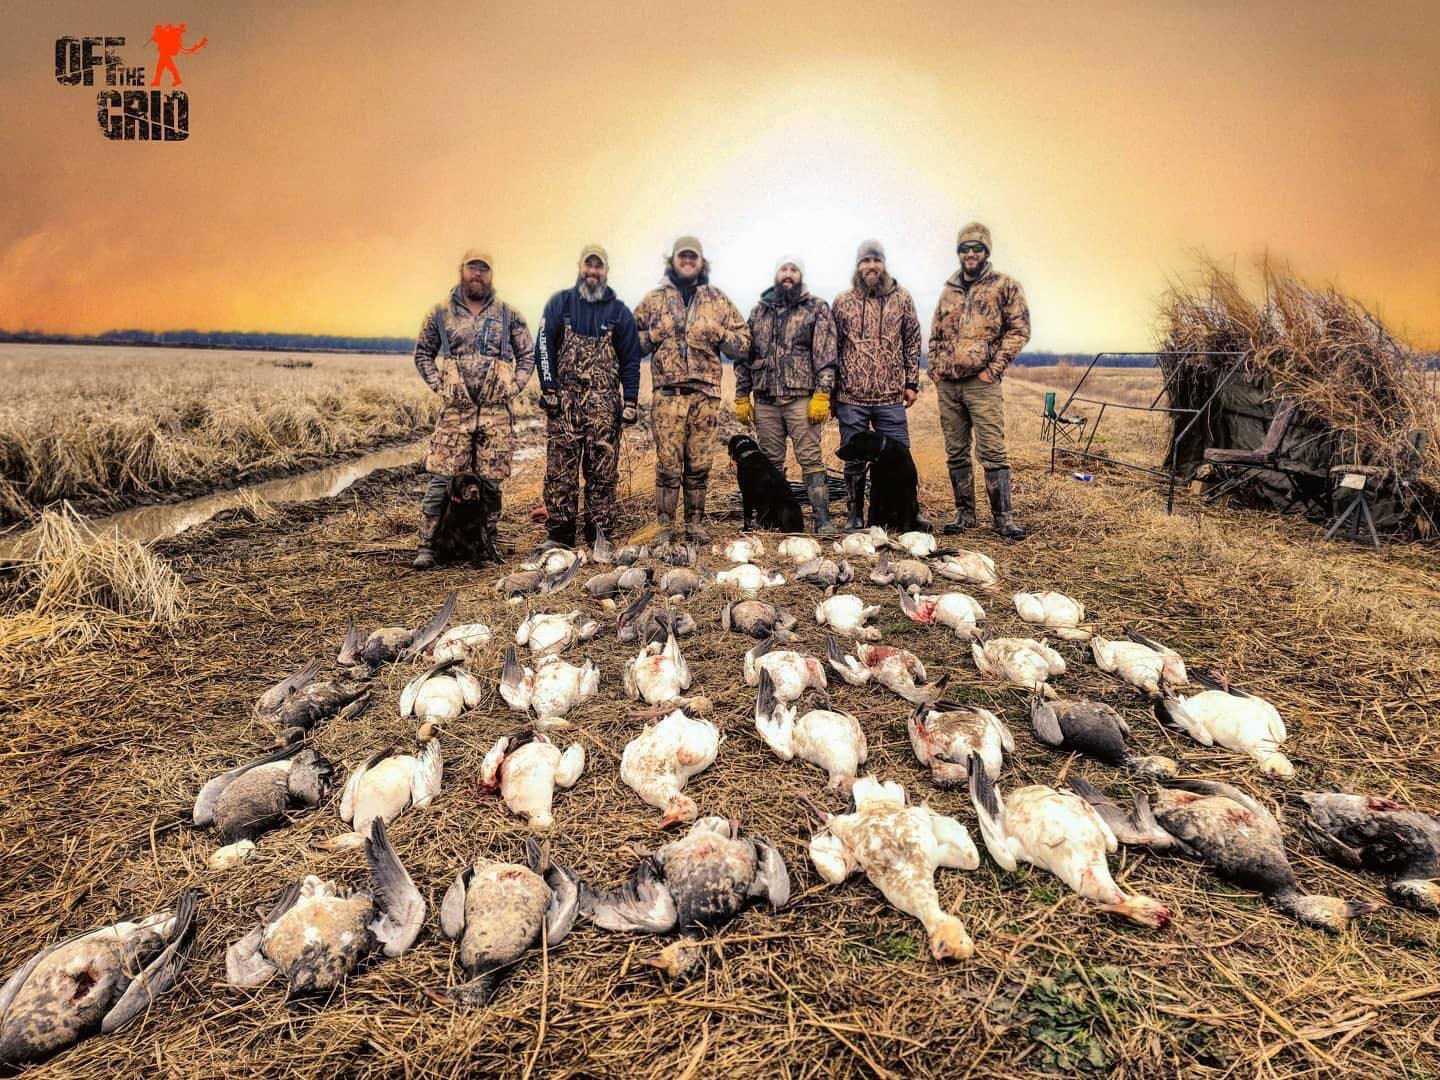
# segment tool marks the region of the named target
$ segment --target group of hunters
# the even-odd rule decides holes
[[[837,417],[842,442],[869,429],[910,447],[907,412],[919,395],[921,330],[912,296],[888,273],[883,245],[868,239],[857,250],[852,286],[829,304],[808,291],[801,257],[781,256],[772,280],[746,321],[727,295],[713,285],[700,240],[684,235],[673,244],[663,279],[631,312],[608,285],[608,255],[598,244],[581,250],[576,283],[548,299],[534,340],[522,315],[496,296],[490,253],[472,248],[461,258],[459,285],[423,321],[414,356],[416,368],[443,403],[424,468],[431,476],[424,495],[416,569],[434,566],[433,542],[454,475],[478,477],[492,535],[501,509],[501,482],[510,476],[514,436],[511,402],[538,370],[541,406],[547,418],[547,461],[543,492],[550,541],[568,546],[593,541],[597,529],[614,536],[621,427],[637,423],[641,358],[650,356],[656,465],[655,508],[660,542],[683,537],[708,543],[704,522],[707,482],[721,406],[722,354],[734,362],[736,420],[753,430],[760,449],[784,474],[788,441],[801,468],[817,535],[834,536],[820,436],[827,418]],[[991,265],[992,238],[987,226],[971,222],[957,234],[958,269],[946,280],[932,320],[927,373],[935,383],[956,513],[943,532],[958,533],[977,525],[972,436],[980,460],[995,532],[1012,541],[1026,535],[1013,521],[1001,382],[1006,368],[1029,340],[1029,313],[1021,285]],[[866,462],[846,462],[847,532],[864,527]],[[585,492],[583,526],[580,512],[581,476]]]

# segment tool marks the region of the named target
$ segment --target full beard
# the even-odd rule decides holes
[[[870,297],[878,296],[887,292],[893,283],[893,279],[886,270],[882,270],[874,285],[869,285],[858,270],[853,274],[852,283],[853,287]]]
[[[494,292],[493,287],[473,286],[467,285],[463,287],[465,299],[478,303],[487,303],[494,297]]]
[[[774,287],[776,299],[783,305],[789,306],[797,303],[801,298],[803,291],[803,285],[785,286],[778,283]]]
[[[591,285],[583,276],[577,279],[576,288],[581,298],[588,302],[598,302],[603,299],[607,286],[603,283]]]

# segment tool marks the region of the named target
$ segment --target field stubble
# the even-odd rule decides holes
[[[1123,852],[1112,861],[1118,880],[1175,908],[1174,927],[1158,935],[1110,921],[1040,871],[940,872],[941,902],[965,918],[978,949],[972,961],[942,965],[928,958],[919,924],[892,910],[863,878],[822,887],[805,855],[810,830],[796,801],[801,792],[838,809],[815,768],[776,760],[752,732],[753,693],[739,679],[744,641],[719,631],[720,592],[706,591],[687,605],[702,628],[683,648],[726,736],[717,762],[687,788],[707,813],[733,814],[780,846],[796,883],[789,909],[748,913],[713,939],[704,977],[670,989],[640,962],[656,943],[582,927],[558,948],[521,962],[486,1010],[460,1014],[429,1006],[419,988],[453,978],[454,953],[433,928],[440,895],[473,854],[518,858],[527,831],[477,785],[480,759],[494,737],[522,726],[495,693],[445,731],[446,785],[431,810],[402,815],[390,835],[432,909],[426,933],[403,959],[374,963],[328,1002],[289,1001],[276,988],[241,996],[223,990],[223,950],[287,884],[308,872],[363,882],[361,859],[312,851],[311,841],[341,831],[332,804],[263,839],[253,862],[218,877],[203,869],[216,838],[184,826],[197,784],[262,747],[272,735],[249,711],[257,693],[310,656],[333,656],[348,613],[364,624],[415,623],[458,588],[457,619],[485,621],[498,632],[477,672],[493,680],[506,639],[527,610],[584,608],[608,627],[586,651],[602,667],[602,695],[572,715],[589,761],[579,784],[556,797],[555,853],[592,882],[613,885],[633,862],[624,845],[657,843],[656,816],[618,781],[618,756],[641,723],[619,696],[621,664],[633,651],[614,642],[612,617],[575,592],[517,608],[495,600],[492,571],[407,572],[420,478],[406,469],[367,481],[339,499],[216,523],[159,546],[191,594],[190,615],[168,628],[118,627],[97,646],[14,655],[0,670],[5,732],[0,795],[11,810],[0,824],[0,953],[11,962],[63,934],[157,906],[192,884],[205,892],[196,955],[180,986],[131,1031],[85,1043],[34,1074],[97,1077],[141,1069],[171,1075],[563,1075],[1008,1076],[1046,1071],[1141,1075],[1436,1075],[1437,921],[1387,908],[1334,939],[1289,922],[1185,860]],[[1003,588],[982,598],[997,633],[1028,634],[1008,604],[1013,590],[1059,588],[1081,598],[1104,630],[1132,622],[1274,701],[1288,720],[1298,773],[1290,785],[1268,785],[1243,758],[1178,741],[1071,644],[1059,690],[1109,701],[1131,720],[1142,750],[1180,756],[1278,806],[1306,889],[1374,902],[1383,883],[1324,863],[1300,841],[1288,793],[1340,784],[1438,809],[1439,587],[1430,553],[1402,546],[1379,553],[1320,543],[1313,525],[1189,504],[1168,517],[1153,485],[1097,466],[1092,485],[1044,472],[1049,449],[1037,440],[1040,398],[1074,373],[1018,371],[1005,382],[1025,544],[1004,545],[982,531],[963,540],[998,559]],[[864,583],[856,590],[882,605],[884,634],[951,678],[951,696],[997,710],[1015,729],[1019,751],[1000,782],[1005,790],[1078,772],[1123,797],[1131,782],[1099,765],[1050,755],[1029,734],[1023,697],[979,679],[961,641],[902,617],[892,591]],[[912,756],[902,722],[909,707],[882,691],[838,685],[833,698],[866,726],[871,769],[977,830],[963,792],[936,789]],[[408,669],[389,668],[368,714],[318,731],[316,745],[347,770],[383,745],[407,746],[414,732],[394,706]],[[927,511],[939,519],[949,499],[930,388],[911,415]],[[654,452],[645,433],[627,434],[620,507],[627,528],[647,524]],[[525,550],[541,536],[528,519],[544,464],[528,460],[508,487],[503,537]],[[776,597],[799,615],[803,648],[821,650],[812,588],[788,585]],[[1117,452],[1144,454],[1155,418],[1118,419],[1108,436]],[[1154,394],[1151,373],[1104,373],[1115,394]],[[734,490],[717,452],[715,503]]]

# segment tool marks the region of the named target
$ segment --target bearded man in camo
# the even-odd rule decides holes
[[[423,570],[435,566],[434,541],[455,474],[472,474],[478,478],[493,550],[499,551],[497,526],[502,506],[500,483],[510,475],[514,441],[512,401],[528,382],[534,366],[533,342],[523,316],[496,296],[493,284],[493,259],[484,249],[469,249],[460,260],[460,280],[447,299],[425,315],[415,348],[414,363],[422,378],[441,398],[441,409],[424,466],[430,477],[422,499],[419,542],[413,568]]]

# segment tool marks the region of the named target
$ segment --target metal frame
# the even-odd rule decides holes
[[[1091,424],[1083,448],[1059,445],[1056,434],[1052,431],[1051,442],[1050,473],[1056,472],[1056,455],[1063,453],[1141,473],[1165,480],[1167,484],[1166,514],[1172,513],[1177,479],[1176,464],[1176,448],[1220,393],[1243,367],[1249,354],[1244,352],[1169,351],[1165,352],[1100,352],[1093,357],[1057,414],[1064,415],[1075,401],[1100,406],[1100,411]],[[1173,372],[1165,380],[1149,406],[1135,405],[1078,396],[1091,373],[1105,357],[1149,357],[1157,359],[1162,356],[1234,358],[1233,364],[1199,408],[1178,408],[1159,405],[1160,399],[1168,393]],[[1118,459],[1092,451],[1093,442],[1108,408],[1172,415],[1189,414],[1190,420],[1172,438],[1169,452],[1166,457],[1167,467],[1163,469]]]

